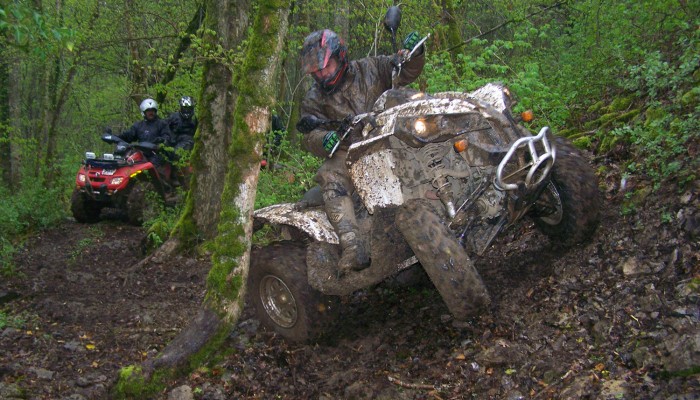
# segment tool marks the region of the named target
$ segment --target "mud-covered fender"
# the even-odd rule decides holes
[[[315,240],[335,244],[339,243],[337,235],[334,229],[322,208],[307,208],[300,210],[296,210],[293,203],[283,203],[259,209],[254,212],[254,216],[256,223],[275,225],[285,225],[294,227],[306,233]]]

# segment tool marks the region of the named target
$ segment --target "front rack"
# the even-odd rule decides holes
[[[540,131],[538,135],[521,138],[514,142],[498,166],[494,184],[500,190],[515,190],[519,188],[518,183],[507,182],[513,177],[521,174],[527,169],[527,173],[524,179],[525,189],[531,189],[535,188],[547,178],[556,158],[556,149],[552,147],[547,137],[549,131],[549,127],[543,127]],[[513,158],[517,151],[527,146],[530,157],[529,163],[519,162]],[[515,163],[515,167],[508,175],[504,177],[504,171],[509,163]],[[537,145],[541,146],[538,152]]]

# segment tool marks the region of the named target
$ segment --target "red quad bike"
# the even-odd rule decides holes
[[[83,223],[98,222],[102,208],[114,208],[124,211],[129,222],[134,225],[140,226],[144,221],[156,216],[159,211],[159,198],[165,205],[172,206],[176,203],[175,189],[171,181],[173,168],[168,162],[159,170],[147,157],[158,151],[159,145],[147,142],[129,144],[118,137],[107,132],[101,137],[104,142],[115,144],[116,148],[113,154],[105,153],[102,158],[96,158],[94,153],[88,151],[76,177],[76,186],[71,197],[71,210],[76,221]]]

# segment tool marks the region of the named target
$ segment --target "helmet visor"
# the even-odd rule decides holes
[[[328,47],[321,47],[317,45],[313,46],[309,46],[303,50],[301,60],[304,73],[309,74],[324,69],[328,64],[332,54],[332,50]]]
[[[180,111],[183,116],[183,117],[188,118],[192,116],[194,112],[194,107],[192,106],[183,106]]]

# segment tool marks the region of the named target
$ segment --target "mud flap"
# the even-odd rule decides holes
[[[477,315],[485,310],[490,303],[490,298],[481,278],[469,257],[440,218],[435,213],[429,203],[424,200],[411,200],[400,207],[396,217],[396,224],[440,294],[450,311],[457,320],[463,320]]]

